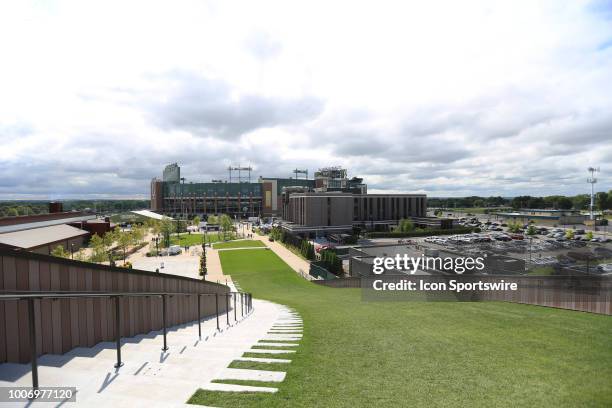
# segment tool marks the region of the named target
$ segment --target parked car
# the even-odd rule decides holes
[[[178,245],[171,245],[168,249],[168,255],[172,255],[171,256],[180,254],[182,251],[181,247]]]

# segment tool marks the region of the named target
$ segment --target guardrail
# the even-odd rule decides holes
[[[42,291],[36,292],[31,291],[23,292],[15,291],[13,292],[0,292],[0,300],[27,300],[28,310],[29,334],[32,371],[32,383],[33,389],[38,389],[39,384],[38,377],[38,366],[37,361],[38,355],[37,340],[35,300],[54,299],[107,298],[114,299],[115,311],[115,336],[117,361],[114,367],[118,368],[123,365],[121,353],[121,307],[122,299],[133,297],[143,297],[148,298],[157,297],[162,299],[162,318],[163,346],[161,350],[165,352],[169,349],[167,342],[166,303],[167,298],[177,296],[196,297],[198,314],[198,337],[202,337],[201,326],[201,302],[202,296],[215,296],[216,322],[216,329],[220,331],[219,297],[225,297],[225,310],[227,326],[230,326],[230,300],[233,296],[234,308],[234,321],[237,321],[237,298],[240,297],[241,317],[252,313],[252,294],[244,292],[210,293],[176,292],[46,292]]]

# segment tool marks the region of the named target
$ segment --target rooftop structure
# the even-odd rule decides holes
[[[562,225],[575,224],[583,224],[587,216],[582,215],[579,210],[546,209],[545,209],[520,209],[520,210],[508,212],[504,211],[496,212],[490,214],[520,222],[529,222],[531,221],[558,224]]]
[[[63,246],[66,250],[75,249],[79,249],[83,244],[84,240],[90,232],[64,224],[24,230],[0,234],[0,247],[25,250],[49,255],[56,246]]]
[[[57,212],[59,213],[54,213],[30,215],[0,218],[0,234],[11,232],[43,227],[87,221],[97,219],[95,214],[80,212]]]

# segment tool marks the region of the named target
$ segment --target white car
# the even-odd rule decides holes
[[[181,247],[178,245],[171,245],[168,249],[168,254],[171,255],[177,255],[181,253],[182,251]]]

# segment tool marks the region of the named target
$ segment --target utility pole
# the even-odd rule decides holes
[[[591,174],[591,177],[587,179],[587,182],[591,184],[590,210],[590,221],[594,220],[594,196],[595,198],[594,190],[594,186],[597,182],[597,178],[595,177],[595,173],[599,172],[601,170],[599,168],[589,167],[588,170]]]
[[[182,218],[184,215],[184,188],[185,178],[183,177],[180,178],[181,184],[181,214],[179,218]]]

